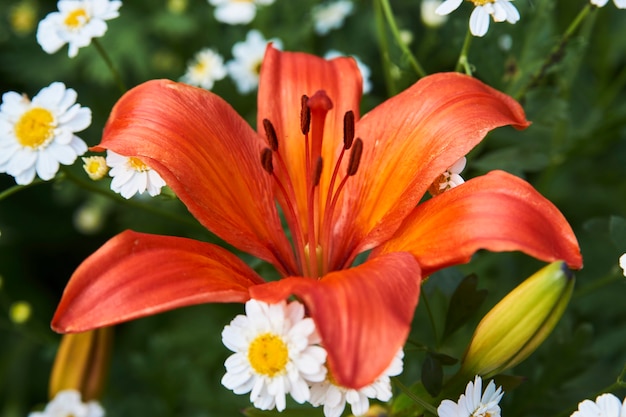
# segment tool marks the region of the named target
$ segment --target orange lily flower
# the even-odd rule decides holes
[[[124,94],[112,111],[99,148],[138,158],[158,172],[195,217],[208,229],[233,246],[271,263],[284,278],[268,283],[236,256],[219,246],[188,239],[126,231],[113,238],[80,265],[69,281],[51,325],[59,332],[79,332],[198,303],[213,302],[246,302],[250,297],[272,303],[294,295],[304,302],[318,329],[328,356],[328,365],[336,383],[358,389],[374,381],[382,373],[407,338],[423,278],[444,267],[467,262],[477,249],[500,251],[519,250],[545,261],[564,260],[572,269],[583,266],[578,244],[568,223],[558,209],[523,180],[503,172],[491,172],[420,203],[429,186],[458,159],[468,153],[492,129],[509,124],[519,129],[529,126],[521,106],[511,98],[470,77],[455,73],[430,75],[360,118],[361,76],[352,58],[339,58],[329,61],[303,53],[281,52],[269,46],[263,63],[258,96],[258,133],[223,100],[209,91],[165,80],[147,82]],[[373,249],[367,260],[355,267],[356,255]],[[280,221],[284,218],[289,236]]]

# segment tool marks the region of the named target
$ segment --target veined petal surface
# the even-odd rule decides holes
[[[280,270],[282,266],[293,267],[293,257],[276,211],[272,189],[268,175],[261,166],[260,153],[264,145],[261,139],[227,102],[209,91],[166,80],[154,80],[142,84],[126,93],[116,104],[105,127],[102,141],[98,148],[110,149],[122,155],[136,157],[158,172],[195,217],[207,228],[237,248],[274,263]]]
[[[414,257],[407,253],[397,252],[371,259],[356,267],[328,274],[320,280],[298,277],[291,277],[250,288],[251,297],[270,303],[281,301],[293,293],[304,302],[317,327],[328,356],[329,365],[334,379],[343,386],[357,389],[372,383],[390,364],[393,358],[406,341],[419,295],[421,278],[420,269]]]
[[[110,240],[81,264],[72,276],[66,287],[52,322],[52,328],[56,331],[66,333],[80,332],[162,312],[179,307],[211,302],[244,302],[249,299],[248,288],[264,282],[256,273],[237,257],[219,246],[184,238],[145,234],[126,230]]]
[[[557,208],[524,180],[502,171],[493,171],[485,175],[472,179],[417,206],[393,238],[374,252],[378,253],[408,251],[418,259],[424,277],[444,267],[468,262],[473,254],[480,249],[492,251],[520,251],[547,262],[564,260],[570,268],[578,269],[582,268],[582,259],[576,238],[569,224]]]
[[[346,224],[349,229],[341,237],[337,247],[352,247],[357,253],[375,246],[389,238],[419,201],[435,179],[460,158],[464,156],[485,137],[489,131],[500,126],[511,125],[519,129],[529,126],[522,108],[515,100],[471,77],[456,73],[441,73],[422,78],[410,88],[386,101],[361,118],[356,127],[356,136],[363,139],[363,153],[358,171],[353,181],[348,182],[342,211],[336,219],[337,224]]]

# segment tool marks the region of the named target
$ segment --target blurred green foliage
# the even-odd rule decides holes
[[[501,168],[527,179],[565,214],[579,238],[586,267],[577,273],[577,289],[564,318],[541,348],[509,374],[525,377],[525,382],[504,396],[502,407],[506,417],[570,415],[580,400],[594,397],[615,382],[626,362],[626,280],[616,262],[626,247],[626,12],[610,4],[589,14],[564,47],[554,52],[568,26],[587,4],[587,0],[519,0],[514,2],[522,17],[518,24],[494,23],[485,38],[473,38],[468,58],[477,78],[520,99],[533,125],[522,133],[509,128],[498,129],[468,156],[467,178]],[[80,187],[70,178],[85,178],[78,162],[52,182],[33,185],[0,201],[0,416],[25,416],[34,406],[47,402],[47,380],[60,336],[53,333],[48,325],[69,276],[80,262],[113,235],[127,228],[215,241],[174,198],[134,199],[132,203],[106,196],[108,183],[87,183],[100,193]],[[129,87],[153,78],[179,79],[195,51],[211,46],[229,60],[233,43],[242,41],[250,28],[259,29],[266,38],[281,38],[285,50],[299,50],[322,55],[332,48],[358,57],[372,69],[373,92],[363,98],[363,112],[416,81],[417,77],[388,30],[377,32],[376,1],[355,1],[355,10],[342,27],[324,36],[315,35],[310,11],[318,0],[277,0],[274,5],[262,8],[250,25],[229,26],[216,21],[207,0],[134,0],[123,3],[120,17],[108,22],[109,30],[100,41]],[[246,396],[237,396],[219,385],[228,351],[221,345],[221,328],[242,310],[240,305],[202,305],[179,310],[117,326],[110,376],[103,402],[109,416],[237,416],[248,405]],[[439,272],[426,282],[406,352],[405,371],[400,380],[409,385],[421,378],[422,369],[430,387],[439,385],[438,373],[452,374],[481,315],[542,264],[521,254],[478,254],[470,264]],[[35,39],[36,23],[57,7],[53,0],[5,0],[0,3],[0,91],[20,91],[32,96],[55,80],[78,90],[78,102],[93,109],[93,124],[79,135],[91,146],[96,144],[111,107],[120,95],[109,70],[93,46],[82,48],[76,58],[68,59],[66,47],[52,56],[43,52]],[[467,2],[439,28],[427,28],[420,20],[420,0],[396,0],[391,3],[399,27],[413,35],[409,47],[428,73],[453,70],[464,40],[470,8]],[[468,317],[456,317],[454,329],[445,327],[448,308],[460,281],[469,274],[476,276],[479,298],[469,303]],[[239,95],[231,79],[223,79],[213,88],[253,124],[256,112],[255,94]],[[12,302],[25,300],[32,306],[32,318],[20,325],[8,318]],[[97,228],[77,228],[77,217],[87,208],[97,217]],[[1,174],[0,192],[15,185],[12,177]],[[391,85],[385,82],[385,63],[391,63],[395,77]],[[546,63],[541,79],[531,82]],[[254,264],[260,271],[268,266]]]

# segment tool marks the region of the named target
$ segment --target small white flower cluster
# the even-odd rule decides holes
[[[460,176],[466,165],[466,157],[462,157],[457,161],[435,180],[429,189],[429,192],[434,196],[456,187],[464,183],[464,179]]]
[[[596,398],[595,402],[587,399],[578,404],[578,410],[573,413],[570,417],[626,417],[626,397],[622,403],[615,395],[609,393],[605,393]]]
[[[79,48],[88,46],[93,38],[102,37],[108,29],[105,21],[119,16],[118,9],[122,6],[122,1],[96,0],[60,0],[57,5],[59,11],[48,14],[39,24],[36,37],[38,42],[45,52],[51,54],[57,52],[63,45],[68,44],[68,54],[71,58],[77,56]]]
[[[484,392],[482,390],[482,381],[481,377],[477,375],[474,381],[470,381],[466,387],[465,393],[460,396],[458,402],[447,400],[443,400],[437,410],[438,417],[500,417],[501,413],[499,402],[504,394],[501,387],[496,388],[493,380],[489,382]]]
[[[598,7],[604,7],[608,2],[608,0],[590,0],[591,4]],[[613,0],[614,3],[617,8],[622,9],[626,9],[626,0]]]
[[[512,24],[516,23],[520,18],[519,12],[512,3],[511,0],[467,0],[474,3],[475,7],[470,16],[470,20],[469,25],[472,35],[480,37],[484,36],[488,30],[491,16],[495,22],[501,22],[506,21]],[[459,8],[464,0],[446,0],[434,11],[441,16],[447,15]]]
[[[222,384],[237,394],[250,394],[250,400],[258,409],[283,411],[286,406],[286,396],[290,395],[298,403],[310,402],[315,407],[323,405],[325,417],[337,417],[341,415],[347,403],[351,405],[352,413],[356,416],[365,414],[369,408],[369,397],[385,401],[391,399],[390,376],[401,374],[403,352],[399,352],[387,370],[372,384],[358,390],[345,388],[335,384],[326,367],[326,354],[312,319],[305,316],[304,306],[298,301],[269,304],[253,299],[245,304],[246,315],[239,315],[222,331],[222,340],[226,347],[234,352],[225,362],[226,373],[222,379]]]
[[[46,405],[43,411],[31,412],[27,417],[58,417],[62,416],[85,417],[104,417],[105,413],[104,410],[98,402],[92,401],[85,403],[81,400],[81,395],[78,391],[72,390],[64,390],[57,393],[53,399]]]
[[[254,91],[258,87],[260,70],[265,51],[268,43],[272,43],[275,48],[282,49],[282,41],[276,38],[268,40],[257,30],[250,30],[247,35],[245,41],[235,43],[232,49],[233,60],[229,61],[226,65],[228,73],[236,84],[238,91],[242,94],[246,94]]]

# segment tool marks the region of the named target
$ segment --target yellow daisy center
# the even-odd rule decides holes
[[[277,335],[269,333],[265,333],[256,337],[251,343],[248,350],[248,359],[252,367],[257,373],[271,377],[285,372],[285,367],[288,360],[288,348],[284,341]]]
[[[471,2],[476,6],[483,6],[490,3],[495,3],[495,0],[467,0]]]
[[[143,172],[149,170],[149,167],[139,159],[135,157],[130,157],[128,161],[130,167],[138,172]]]
[[[49,110],[41,108],[32,108],[23,114],[14,127],[15,134],[19,143],[25,147],[36,149],[46,144],[53,135],[54,127],[54,117]]]
[[[82,26],[89,20],[87,12],[84,9],[80,8],[69,13],[66,17],[64,21],[65,25],[69,27],[74,29],[78,28]]]

